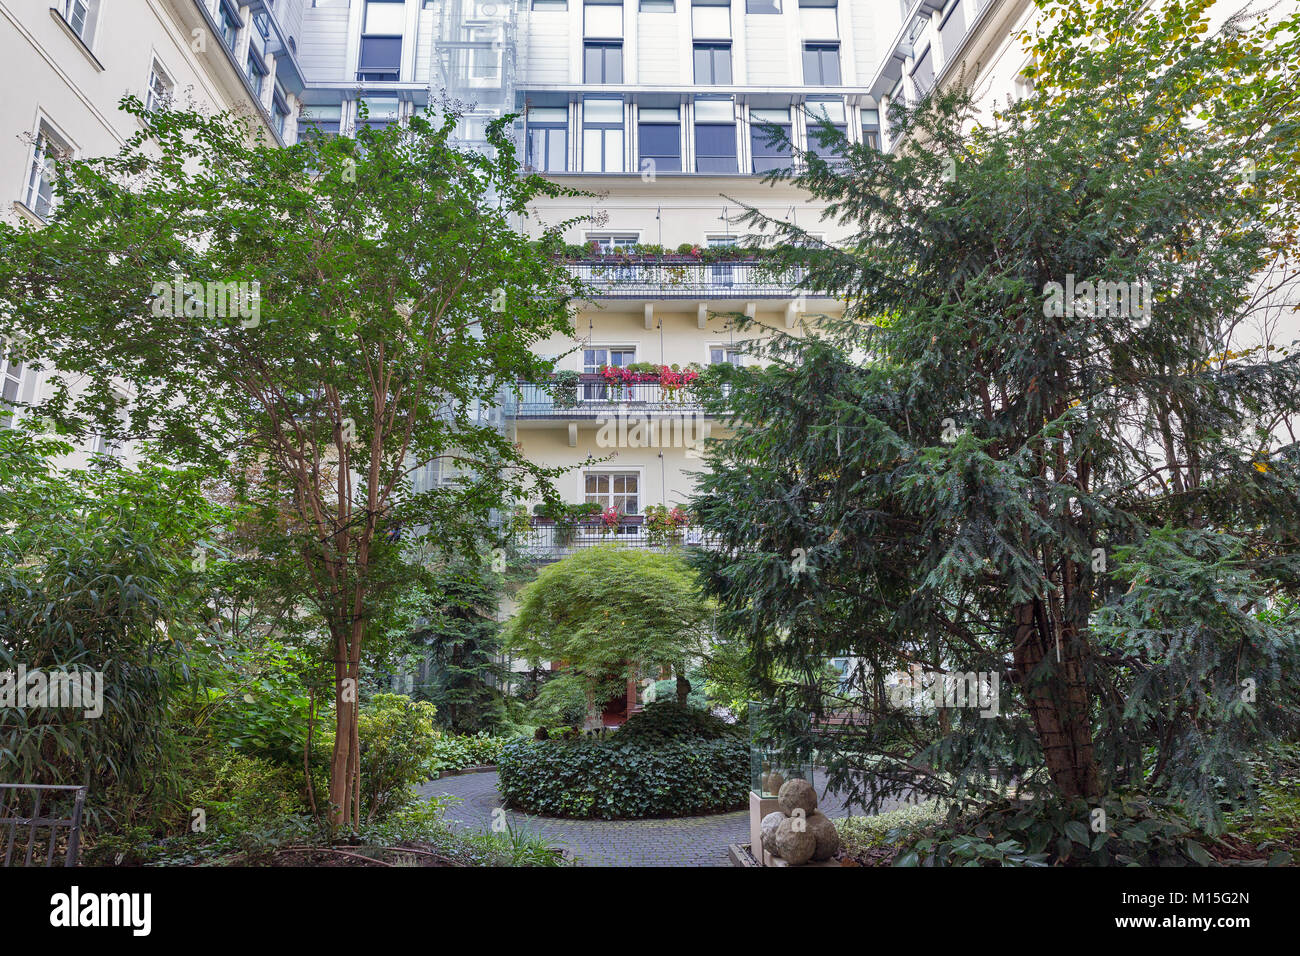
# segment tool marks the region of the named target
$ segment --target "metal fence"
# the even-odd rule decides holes
[[[651,296],[659,298],[744,297],[767,298],[790,298],[799,294],[795,289],[804,276],[801,268],[777,274],[770,264],[757,260],[741,260],[712,263],[684,261],[620,261],[608,259],[572,260],[567,265],[572,274],[604,298],[635,298]]]
[[[690,415],[703,415],[703,407],[690,385],[666,390],[657,382],[622,384],[608,384],[598,376],[583,376],[583,380],[570,387],[555,384],[519,383],[520,398],[510,411],[517,417],[560,417],[578,419],[639,413]]]
[[[62,856],[62,866],[75,866],[78,858],[86,790],[85,786],[18,784],[0,784],[0,846],[4,846],[3,866],[54,866],[56,855]]]
[[[535,518],[530,528],[514,536],[512,543],[522,557],[535,562],[556,561],[593,546],[612,543],[624,546],[660,551],[668,551],[684,547],[710,547],[711,538],[698,529],[686,528],[681,533],[666,540],[658,537],[653,538],[637,516],[621,520],[616,528],[603,533],[601,522],[586,522],[565,526]]]

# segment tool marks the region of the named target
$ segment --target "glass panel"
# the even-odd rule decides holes
[[[746,11],[749,14],[781,14],[781,4],[780,0],[747,0]]]
[[[359,66],[359,71],[390,72],[395,73],[399,70],[402,41],[401,37],[363,37],[361,42]]]
[[[606,124],[622,124],[623,116],[623,101],[619,99],[613,99],[585,98],[584,103],[584,123],[590,125],[599,123]]]

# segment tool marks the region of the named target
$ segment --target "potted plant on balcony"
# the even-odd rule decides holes
[[[685,397],[685,388],[696,381],[699,377],[698,370],[689,366],[684,371],[675,363],[673,366],[660,366],[658,378],[660,386],[662,402],[682,402]]]
[[[553,377],[553,402],[555,408],[565,409],[576,408],[578,404],[578,394],[579,372],[572,370],[562,370],[556,372]]]
[[[598,516],[598,530],[603,538],[617,532],[622,518],[622,513],[620,509],[613,507],[601,509]]]
[[[644,526],[647,532],[647,541],[652,546],[668,544],[676,545],[680,543],[689,524],[689,514],[678,505],[670,509],[665,505],[648,505],[645,510]]]
[[[543,502],[534,507],[534,514],[543,520],[553,522],[555,529],[555,544],[560,547],[566,547],[572,543],[578,526],[600,514],[601,508],[599,504],[593,503],[565,504],[554,504]]]

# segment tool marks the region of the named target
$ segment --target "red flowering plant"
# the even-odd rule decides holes
[[[691,367],[684,370],[675,365],[671,367],[662,365],[659,374],[659,382],[665,400],[680,400],[683,396],[683,389],[696,381],[699,377],[699,372]]]
[[[602,536],[606,536],[617,531],[620,524],[622,515],[620,509],[613,507],[609,507],[602,510],[598,516],[598,525],[599,531]]]
[[[648,505],[645,510],[644,526],[647,532],[649,545],[677,544],[681,541],[684,531],[690,522],[689,515],[682,507],[676,506],[670,509],[664,505]]]

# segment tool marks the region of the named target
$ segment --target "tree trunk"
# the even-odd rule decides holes
[[[354,811],[355,778],[359,762],[353,748],[358,736],[358,685],[359,669],[351,664],[346,633],[336,634],[334,643],[336,670],[335,693],[335,735],[330,767],[329,788],[329,824],[335,829],[359,822],[359,814]]]
[[[1090,800],[1100,796],[1100,784],[1091,731],[1090,704],[1083,668],[1083,641],[1075,640],[1076,634],[1072,626],[1055,628],[1061,632],[1056,635],[1043,602],[1037,600],[1015,607],[1016,625],[1014,644],[1014,660],[1051,778],[1060,795],[1067,799],[1079,797]]]

